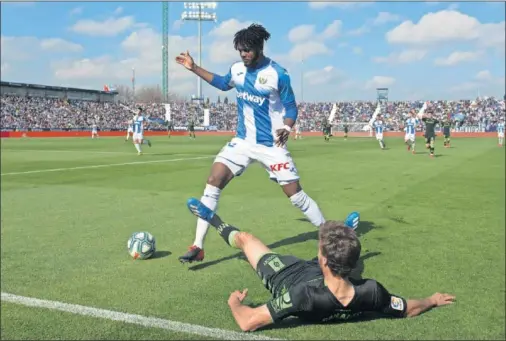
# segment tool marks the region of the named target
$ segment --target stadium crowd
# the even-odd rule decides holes
[[[79,130],[88,130],[94,123],[102,130],[126,130],[127,122],[133,114],[118,103],[97,102],[37,97],[20,97],[12,95],[1,95],[1,130],[54,130],[58,129]],[[474,100],[450,101],[431,101],[429,105],[437,115],[450,115],[457,123],[457,129],[467,131],[483,131],[493,129],[498,117],[504,117],[505,100],[485,97]],[[360,129],[370,118],[376,108],[377,102],[365,101],[337,102],[337,113],[333,123],[337,129],[344,123],[349,123],[351,130]],[[299,116],[298,121],[302,131],[319,131],[324,119],[329,116],[333,103],[299,103]],[[423,106],[424,101],[390,101],[383,110],[384,120],[388,130],[401,130],[405,115],[412,109],[417,110]],[[217,130],[234,130],[237,122],[237,108],[235,103],[221,103],[209,103],[210,115],[210,126],[215,126]],[[194,120],[197,126],[202,124],[203,116],[191,102],[171,103],[171,116],[174,127],[186,127],[189,120]],[[142,106],[149,117],[165,120],[165,107],[158,103],[130,104],[131,109]],[[147,128],[152,130],[163,129],[162,123],[153,123]]]

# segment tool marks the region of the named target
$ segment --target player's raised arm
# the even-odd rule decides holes
[[[416,116],[416,118],[421,119],[423,119],[425,111],[427,108],[427,103],[429,102],[424,102],[423,106],[422,107],[419,111]]]
[[[203,79],[211,85],[223,91],[226,91],[232,89],[231,78],[231,72],[229,71],[227,75],[221,76],[212,73],[202,68],[195,64],[193,59],[190,55],[188,51],[185,52],[176,57],[176,62],[182,65],[186,68],[194,73]]]
[[[241,303],[247,295],[247,289],[241,291],[236,291],[231,294],[228,301],[229,306],[236,322],[242,331],[254,331],[260,328],[271,324],[273,321],[267,305],[263,305],[255,308],[254,309]]]

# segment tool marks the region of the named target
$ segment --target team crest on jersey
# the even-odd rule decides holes
[[[402,299],[398,297],[392,296],[391,299],[391,306],[394,310],[403,311],[404,309],[404,304]]]
[[[267,82],[267,78],[261,77],[260,76],[258,80],[260,84],[266,84]]]

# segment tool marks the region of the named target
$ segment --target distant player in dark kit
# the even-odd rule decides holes
[[[372,279],[356,279],[350,278],[351,271],[357,266],[361,251],[361,244],[354,230],[358,225],[358,214],[356,223],[350,226],[349,222],[327,221],[320,226],[318,256],[312,260],[308,261],[289,255],[281,255],[274,252],[254,236],[224,222],[212,211],[198,200],[193,198],[187,203],[191,212],[200,218],[209,222],[218,232],[228,245],[242,250],[248,261],[273,297],[265,304],[252,308],[242,303],[248,293],[247,289],[233,292],[228,299],[228,305],[237,324],[244,331],[253,331],[271,324],[275,324],[289,317],[296,317],[305,322],[318,323],[344,321],[356,318],[365,313],[375,313],[393,318],[414,317],[432,308],[453,303],[455,299],[453,295],[437,293],[424,299],[405,299],[388,291],[382,284]]]
[[[344,130],[344,139],[347,140],[348,134],[349,129],[348,124],[344,124],[343,128]]]
[[[442,122],[441,124],[443,129],[444,141],[444,147],[446,148],[450,148],[450,134],[452,126],[452,122],[451,121],[447,116]]]
[[[325,141],[329,141],[331,136],[332,136],[331,130],[331,126],[330,121],[329,123],[327,119],[326,118],[323,122],[323,132]]]
[[[441,122],[438,119],[434,118],[432,112],[429,111],[424,113],[418,114],[418,118],[422,120],[425,124],[425,132],[426,144],[426,148],[430,150],[430,157],[434,157],[435,145],[435,136],[436,138],[435,130],[435,126]]]
[[[167,130],[169,139],[171,137],[171,133],[174,129],[173,122],[171,121],[167,121]]]
[[[196,137],[195,132],[194,121],[192,120],[190,120],[188,124],[189,137],[195,139]]]

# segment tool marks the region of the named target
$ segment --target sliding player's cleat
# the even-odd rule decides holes
[[[191,212],[191,213],[200,218],[208,222],[212,222],[211,221],[214,216],[214,212],[211,209],[206,206],[199,200],[195,198],[191,198],[187,200],[187,206]]]
[[[356,230],[359,224],[360,220],[360,215],[357,211],[350,213],[347,217],[345,221],[345,225],[353,230]]]
[[[201,262],[204,258],[204,250],[194,245],[192,245],[186,253],[178,258],[181,263],[191,263],[195,261]]]

